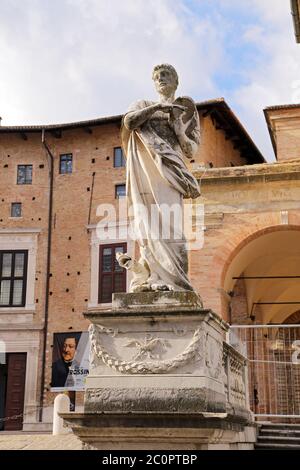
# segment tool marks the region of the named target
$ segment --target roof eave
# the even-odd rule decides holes
[[[204,102],[196,103],[198,109],[202,109],[209,106],[213,108],[213,106],[220,109],[224,112],[225,111],[233,126],[235,126],[238,131],[242,137],[247,139],[246,140],[249,145],[249,149],[255,156],[254,160],[250,163],[267,163],[264,157],[244,127],[241,122],[232,110],[227,103],[224,98],[218,98],[220,99]]]
[[[44,125],[36,126],[0,126],[0,133],[35,133],[45,131],[45,132],[64,131],[79,128],[85,128],[114,123],[120,126],[123,116],[124,115],[117,115],[90,120],[76,122],[63,124]],[[241,137],[243,139],[247,142],[249,148],[249,152],[253,155],[253,159],[251,159],[251,163],[263,163],[266,161],[261,153],[242,124],[223,98],[210,100],[196,103],[197,109],[201,110],[209,108],[215,108],[221,110],[227,117],[232,127],[234,127]]]
[[[40,132],[43,130],[51,132],[57,130],[63,131],[64,130],[69,130],[77,128],[91,127],[106,124],[117,123],[121,122],[123,115],[115,115],[106,117],[88,120],[59,124],[42,125],[14,126],[0,126],[0,132],[24,132],[28,133],[35,132]]]

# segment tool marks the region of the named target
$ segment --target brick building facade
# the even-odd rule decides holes
[[[1,256],[0,339],[5,343],[7,362],[0,370],[0,380],[15,391],[14,399],[0,394],[0,411],[3,416],[15,415],[24,408],[24,418],[5,425],[7,429],[46,429],[52,419],[52,405],[55,395],[51,388],[51,374],[54,334],[87,331],[88,323],[81,313],[91,308],[106,306],[113,286],[125,287],[119,272],[106,277],[102,268],[108,252],[113,258],[115,247],[121,245],[129,251],[134,252],[133,243],[126,239],[110,239],[103,243],[97,238],[96,227],[99,220],[97,209],[100,204],[111,204],[117,207],[118,199],[124,193],[125,171],[120,150],[120,135],[121,115],[95,120],[61,125],[41,126],[0,127],[0,252]],[[201,146],[191,166],[201,183],[202,196],[196,201],[205,207],[204,248],[190,252],[190,277],[196,291],[200,293],[205,307],[211,308],[230,323],[253,323],[284,322],[300,308],[295,304],[264,305],[266,299],[293,299],[296,303],[300,229],[300,166],[298,158],[300,131],[300,106],[273,107],[266,110],[267,121],[278,161],[272,164],[266,162],[241,124],[223,99],[198,103],[202,134]],[[283,279],[258,279],[267,275],[296,276]],[[82,405],[82,392],[76,392],[76,406]]]

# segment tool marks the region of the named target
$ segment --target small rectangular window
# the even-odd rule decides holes
[[[22,215],[22,204],[20,203],[12,203],[11,206],[11,217],[21,217]]]
[[[0,307],[20,307],[25,306],[26,298],[26,287],[28,251],[0,251]]]
[[[124,167],[125,165],[125,160],[122,149],[121,147],[118,147],[114,148],[114,167]]]
[[[60,155],[60,174],[68,174],[72,173],[72,154],[62,154],[64,155]]]
[[[126,196],[126,185],[124,184],[120,184],[115,186],[115,198],[118,199]]]
[[[29,165],[18,165],[17,174],[17,184],[32,184],[32,166],[31,164]]]

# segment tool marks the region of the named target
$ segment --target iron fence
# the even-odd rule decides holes
[[[248,359],[248,372],[249,404],[257,420],[265,419],[270,420],[283,419],[294,421],[300,419],[300,325],[232,325],[229,334],[229,343]]]

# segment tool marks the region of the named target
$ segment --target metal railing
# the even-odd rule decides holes
[[[271,419],[282,418],[294,420],[300,419],[300,325],[232,325],[229,334],[229,343],[248,359],[248,378],[249,400],[250,407],[257,419]]]

